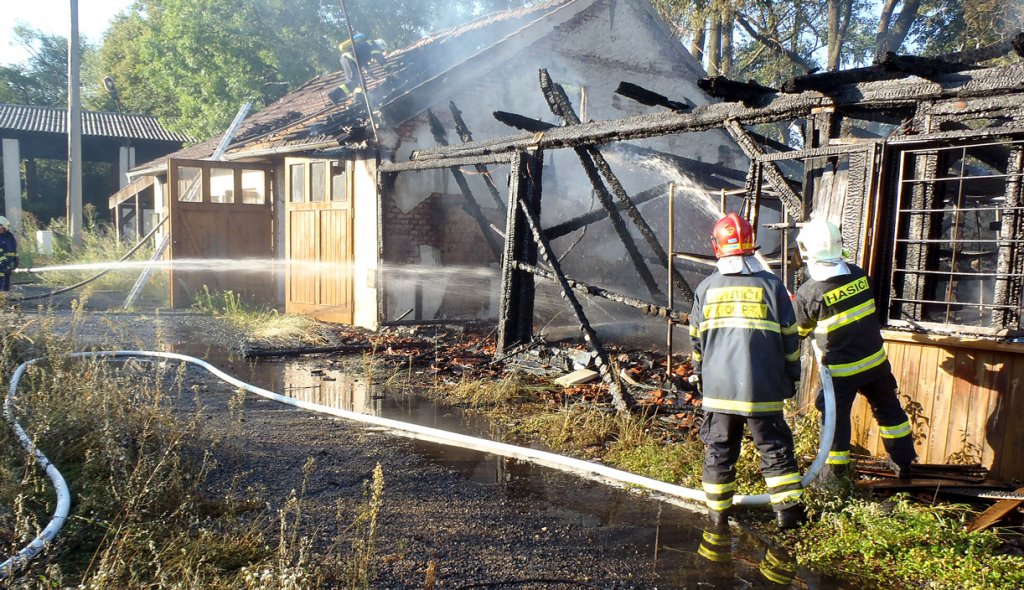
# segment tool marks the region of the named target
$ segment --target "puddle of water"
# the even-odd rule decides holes
[[[707,546],[704,515],[669,504],[518,460],[422,441],[413,441],[414,450],[422,457],[461,474],[464,478],[492,487],[507,498],[525,499],[534,510],[558,516],[561,521],[575,522],[581,526],[616,525],[624,532],[606,552],[611,557],[649,560],[642,576],[652,576],[662,587],[715,589],[788,587],[767,582],[760,566],[771,561],[768,547],[749,534],[733,530],[720,550],[730,558],[718,563],[698,554],[703,541]],[[436,404],[423,397],[377,389],[368,385],[364,374],[344,371],[333,362],[320,359],[261,360],[258,364],[231,358],[221,351],[182,344],[176,352],[196,356],[249,383],[297,399],[484,438],[489,438],[487,420]],[[800,568],[790,587],[824,590],[848,589],[854,587]],[[771,555],[785,559],[786,553],[775,550]]]

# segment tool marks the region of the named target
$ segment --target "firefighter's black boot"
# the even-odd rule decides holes
[[[896,478],[900,480],[908,480],[912,478],[912,470],[910,464],[897,464],[889,458],[888,463],[889,467],[893,470]]]
[[[803,504],[796,504],[776,512],[776,521],[779,529],[790,529],[795,528],[806,521],[806,512]]]
[[[716,510],[708,508],[708,516],[711,527],[715,530],[722,530],[730,528],[728,518],[732,513],[732,509],[720,510]]]

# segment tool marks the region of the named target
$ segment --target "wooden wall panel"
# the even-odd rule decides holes
[[[913,341],[916,337],[907,335],[887,340],[886,346],[905,408],[912,404],[910,414],[919,413],[928,424],[915,423],[915,435],[926,435],[916,443],[920,462],[943,463],[953,458],[976,459],[990,468],[993,476],[1002,479],[1024,479],[1024,418],[1024,345],[992,343],[988,350],[980,341],[965,341],[961,347],[953,338]],[[875,455],[885,454],[877,426],[863,397],[859,396],[852,415],[855,445]]]

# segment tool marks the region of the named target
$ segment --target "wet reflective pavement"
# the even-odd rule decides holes
[[[638,576],[656,579],[658,588],[801,588],[827,590],[857,587],[796,567],[795,558],[780,548],[772,548],[735,526],[723,533],[704,529],[707,524],[703,514],[630,492],[517,460],[465,449],[414,440],[413,449],[425,459],[461,474],[465,478],[491,487],[499,497],[526,499],[537,512],[561,516],[560,521],[585,525],[625,523],[630,534],[606,549],[605,555],[619,556],[646,563],[646,571],[634,573]],[[370,387],[357,358],[344,370],[333,361],[315,358],[279,360],[263,359],[256,363],[230,358],[221,351],[180,344],[175,351],[201,358],[244,381],[287,396],[315,403],[489,439],[487,421],[452,408],[439,406],[428,399],[390,389]],[[538,535],[558,532],[542,530]]]

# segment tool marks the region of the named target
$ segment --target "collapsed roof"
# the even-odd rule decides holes
[[[593,4],[597,0],[551,0],[528,7],[495,13],[434,34],[386,55],[387,64],[383,68],[375,64],[363,69],[372,102],[386,121],[399,123],[427,108],[436,98],[435,94],[449,87],[454,79],[468,76],[481,58],[500,59],[528,42],[539,39]],[[227,151],[227,159],[276,153],[309,151],[349,143],[360,143],[366,136],[367,115],[364,101],[358,94],[349,96],[335,104],[327,95],[342,83],[344,75],[339,71],[313,78],[275,102],[247,118],[238,130]],[[193,159],[209,158],[221,139],[216,137],[171,154],[172,158]],[[165,160],[149,162],[136,170],[136,174],[161,170]]]

